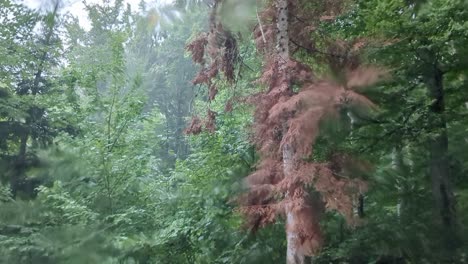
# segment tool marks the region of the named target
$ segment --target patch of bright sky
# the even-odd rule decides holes
[[[88,19],[86,10],[82,0],[63,0],[63,4],[64,6],[61,10],[62,14],[68,12],[79,19],[79,24],[86,30],[90,30],[91,26],[89,19]],[[47,3],[52,1],[50,0],[20,0],[17,2],[21,2],[30,8],[39,10],[42,9],[47,8]],[[173,0],[145,0],[148,6],[154,6],[168,4],[173,2]],[[141,0],[124,0],[124,6],[130,3],[132,10],[138,10],[138,5]],[[89,4],[103,3],[103,0],[86,0],[86,3]]]

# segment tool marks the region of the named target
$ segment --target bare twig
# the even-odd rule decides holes
[[[258,6],[256,6],[256,15],[258,22],[262,37],[263,42],[266,44],[266,39],[264,33],[263,28],[258,12]]]
[[[313,48],[306,47],[300,44],[296,41],[292,39],[289,40],[295,45],[303,49],[304,49],[309,52],[314,53],[318,53],[320,54],[329,56],[334,57],[340,58],[344,58],[347,57],[340,54],[330,53],[326,52]]]

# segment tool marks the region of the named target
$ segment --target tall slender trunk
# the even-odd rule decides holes
[[[287,64],[289,60],[289,47],[288,22],[289,18],[288,9],[288,0],[277,0],[276,6],[277,8],[277,52],[276,62],[278,66],[278,73],[280,80],[280,85],[290,88]],[[286,263],[289,264],[305,264],[305,255],[299,250],[300,240],[297,228],[297,224],[298,218],[291,202],[288,202],[285,207],[286,221],[287,256]],[[288,143],[285,143],[282,150],[283,166],[284,178],[293,178],[295,160],[294,159],[296,151],[292,145]],[[283,126],[283,135],[287,134],[288,126],[285,122]],[[293,194],[288,192],[285,199],[290,200]],[[294,187],[290,189],[293,191]]]
[[[431,99],[434,101],[430,108],[431,115],[432,128],[436,135],[429,140],[430,162],[430,173],[432,184],[432,190],[436,206],[441,218],[441,220],[445,228],[452,234],[456,225],[455,202],[450,176],[448,154],[448,145],[447,126],[445,116],[444,87],[443,86],[443,72],[434,65],[432,73],[427,79],[427,83]]]

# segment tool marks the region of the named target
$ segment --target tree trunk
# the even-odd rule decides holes
[[[277,0],[277,55],[276,59],[280,81],[280,85],[286,86],[290,89],[287,63],[289,60],[289,46],[288,23],[288,0]],[[299,250],[300,240],[297,229],[298,223],[297,225],[298,218],[290,199],[293,194],[288,192],[286,195],[288,202],[285,207],[286,221],[287,256],[286,263],[289,264],[305,264],[305,255]],[[293,178],[294,168],[295,163],[294,159],[296,151],[291,144],[287,143],[283,147],[282,153],[283,163],[283,172],[285,178]],[[287,134],[288,128],[286,122],[283,126],[283,135]],[[295,189],[291,187],[292,191]]]
[[[305,258],[304,254],[300,253],[298,249],[298,244],[300,243],[298,233],[294,229],[295,224],[296,220],[295,213],[291,209],[289,205],[286,207],[287,215],[286,224],[287,246],[287,259],[286,264],[305,264],[304,260]]]
[[[286,221],[286,228],[287,250],[287,264],[305,264],[304,259],[305,257],[303,253],[299,251],[300,240],[299,235],[297,231],[297,217],[292,204],[289,199],[292,194],[288,193],[286,198],[288,202],[285,207]],[[283,169],[285,177],[291,177],[294,170],[294,150],[290,144],[285,144],[282,151],[283,157]]]
[[[443,72],[434,65],[432,75],[427,79],[427,83],[431,99],[434,101],[430,108],[432,125],[435,136],[430,138],[429,142],[430,160],[430,173],[432,184],[432,190],[435,201],[436,207],[440,215],[444,227],[453,232],[456,225],[455,205],[455,201],[452,184],[450,179],[448,153],[448,145],[447,126],[445,118],[445,113],[443,79]]]

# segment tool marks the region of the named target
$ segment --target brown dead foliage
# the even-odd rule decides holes
[[[333,15],[325,15],[320,17],[320,21],[331,21],[335,19],[337,17]]]
[[[311,68],[307,65],[296,60],[292,59],[290,59],[287,64],[287,66],[289,70],[291,81],[292,84],[301,85],[305,83],[310,83],[314,81],[315,79],[314,75]]]
[[[368,87],[374,84],[383,79],[388,77],[388,71],[382,68],[377,67],[373,66],[360,66],[353,70],[347,72],[347,81],[346,85],[348,88],[356,90],[362,88]]]
[[[214,100],[215,97],[218,92],[218,90],[216,86],[217,85],[212,84],[210,85],[209,86],[209,91],[208,100],[210,101]]]
[[[202,33],[196,38],[186,46],[186,50],[192,53],[192,58],[194,62],[200,64],[204,64],[205,61],[204,56],[205,52],[205,48],[208,42],[207,39],[207,35],[206,33]]]
[[[322,121],[327,118],[338,117],[340,109],[344,107],[360,107],[369,112],[377,107],[367,98],[356,91],[382,79],[386,72],[378,67],[361,65],[360,54],[369,43],[364,38],[347,41],[323,38],[320,43],[326,43],[327,48],[322,51],[317,50],[316,46],[321,46],[312,37],[321,22],[333,20],[346,10],[346,1],[322,0],[313,11],[301,9],[306,0],[289,0],[290,19],[288,29],[290,40],[290,46],[300,49],[306,49],[319,62],[327,62],[336,77],[334,80],[319,80],[310,66],[303,62],[293,59],[280,61],[276,47],[276,7],[271,3],[257,14],[261,23],[254,28],[254,36],[258,52],[263,55],[263,68],[260,78],[255,82],[266,87],[264,91],[250,97],[247,101],[255,106],[252,140],[256,147],[261,159],[255,171],[244,180],[249,190],[237,199],[241,206],[238,210],[247,217],[246,225],[253,231],[274,221],[279,214],[286,218],[288,213],[292,213],[297,220],[294,225],[287,226],[287,230],[293,230],[300,238],[299,246],[306,255],[315,254],[323,243],[319,222],[324,209],[335,210],[343,214],[351,225],[356,222],[353,211],[356,196],[366,191],[368,185],[356,176],[372,170],[370,165],[344,153],[333,153],[328,163],[317,163],[304,161],[313,153],[315,141],[319,135]],[[233,35],[224,29],[217,17],[216,7],[223,0],[216,0],[210,19],[210,32],[196,39],[186,48],[193,54],[195,63],[206,64],[194,80],[194,83],[207,84],[209,88],[209,100],[213,100],[218,90],[211,82],[214,77],[222,73],[229,82],[235,81],[234,71],[238,58],[237,42]],[[204,128],[209,131],[215,131],[215,113],[208,109]],[[294,150],[290,162],[286,162],[283,156],[285,145]],[[190,130],[201,131],[201,123],[200,119],[191,121]],[[226,112],[232,111],[234,100],[229,100],[224,108]],[[297,91],[292,90],[292,84],[301,88]]]
[[[323,243],[323,238],[319,223],[320,221],[321,209],[313,205],[313,202],[306,200],[307,198],[302,197],[296,200],[299,201],[292,201],[294,210],[290,213],[293,214],[296,220],[296,225],[287,225],[286,228],[288,230],[298,234],[299,238],[299,248],[303,254],[308,255],[312,255],[316,254],[318,250],[322,247]]]
[[[207,119],[206,119],[204,124],[207,131],[211,133],[215,132],[216,128],[215,122],[216,120],[216,112],[212,111],[209,108],[207,111]]]
[[[190,123],[188,127],[184,130],[185,134],[190,134],[195,135],[199,134],[204,130],[205,130],[211,133],[215,132],[216,128],[216,112],[212,111],[208,108],[206,117],[204,121],[203,121],[197,116],[193,116]]]
[[[185,47],[187,50],[192,53],[192,57],[195,62],[203,66],[201,70],[193,80],[193,84],[210,84],[212,79],[220,72],[222,72],[227,80],[231,82],[235,81],[235,66],[238,60],[238,52],[237,41],[232,34],[232,33],[225,29],[218,19],[217,7],[222,1],[216,0],[210,16],[210,28],[208,33],[202,33]]]
[[[255,97],[255,107],[254,140],[261,156],[265,160],[267,165],[262,165],[246,179],[250,189],[250,195],[265,195],[266,199],[251,199],[242,203],[249,210],[244,210],[251,225],[253,215],[256,223],[264,224],[273,221],[273,213],[284,213],[287,205],[292,207],[297,220],[294,226],[287,226],[300,236],[300,248],[306,254],[315,254],[323,243],[319,223],[322,208],[312,205],[305,187],[309,186],[319,193],[318,200],[322,201],[328,210],[335,210],[344,215],[351,226],[357,222],[354,213],[354,202],[358,194],[365,192],[366,186],[364,181],[350,177],[354,173],[359,174],[365,166],[354,168],[350,158],[335,159],[333,163],[318,164],[302,161],[312,153],[315,141],[319,134],[321,122],[326,118],[337,117],[340,108],[347,105],[358,106],[371,110],[376,106],[364,96],[348,88],[355,88],[358,79],[363,78],[361,85],[368,85],[379,79],[373,77],[374,72],[363,70],[357,66],[358,61],[352,58],[348,61],[340,61],[341,64],[355,70],[353,74],[349,75],[352,86],[348,87],[335,81],[325,80],[316,80],[311,69],[302,63],[291,60],[287,63],[288,71],[291,75],[289,83],[301,84],[303,88],[294,94],[286,87],[275,63],[266,64],[259,82],[266,85],[270,89]],[[282,154],[283,148],[286,144],[294,148],[294,173],[287,175],[278,172],[283,167]],[[259,204],[264,208],[261,214],[254,211]],[[275,204],[274,211],[264,203]],[[259,194],[258,190],[269,191]]]
[[[279,165],[277,160],[270,158],[261,161],[256,170],[246,178],[246,182],[249,186],[253,186],[267,184],[276,184],[280,182],[282,178],[282,167]]]
[[[185,134],[191,134],[196,135],[202,132],[202,123],[199,117],[197,116],[193,116],[189,125],[185,130]]]
[[[367,190],[367,186],[365,182],[356,178],[355,179],[339,176],[330,168],[330,164],[326,163],[323,164],[305,163],[296,170],[297,174],[309,179],[308,184],[312,185],[317,192],[320,193],[321,200],[325,203],[325,207],[330,210],[336,210],[345,216],[349,224],[354,224],[356,220],[353,213],[353,201],[357,194],[363,193]]]
[[[226,102],[226,104],[224,110],[227,113],[232,112],[233,108],[233,102],[232,98],[230,99]]]

